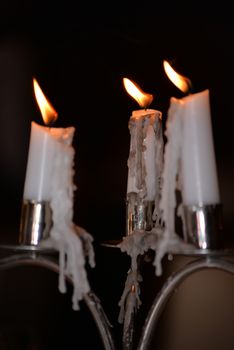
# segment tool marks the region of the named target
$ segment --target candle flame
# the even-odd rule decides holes
[[[150,105],[153,100],[153,96],[150,94],[146,93],[138,86],[130,80],[126,78],[123,78],[123,83],[126,90],[129,94],[132,97],[138,102],[139,106],[146,109]]]
[[[191,88],[191,82],[188,78],[181,75],[176,72],[167,61],[164,60],[163,63],[164,69],[168,77],[176,87],[178,87],[182,92],[187,93]]]
[[[48,125],[52,124],[57,118],[58,116],[58,114],[51,104],[45,96],[40,87],[36,79],[34,77],[33,81],[35,97],[43,118],[45,124]]]

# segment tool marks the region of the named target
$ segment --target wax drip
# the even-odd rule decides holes
[[[53,182],[51,190],[51,206],[53,218],[53,225],[48,239],[41,244],[52,247],[59,251],[59,265],[60,269],[59,280],[59,289],[62,294],[66,292],[65,276],[71,276],[73,283],[73,289],[72,302],[74,311],[79,309],[79,301],[82,300],[84,295],[90,291],[90,288],[85,267],[86,262],[85,257],[88,256],[89,262],[92,267],[95,267],[94,256],[94,252],[92,248],[92,237],[83,229],[73,223],[73,199],[75,187],[73,183],[74,171],[74,150],[71,145],[74,133],[74,128],[67,128],[65,133],[61,134],[60,129],[51,129],[58,141],[58,151],[55,156],[53,170]]]

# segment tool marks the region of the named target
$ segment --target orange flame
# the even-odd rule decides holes
[[[176,72],[167,61],[164,60],[163,63],[164,69],[168,77],[176,87],[178,87],[182,92],[187,93],[191,88],[191,82],[188,78],[181,75]]]
[[[141,90],[139,86],[138,86],[130,80],[126,78],[123,78],[123,83],[127,92],[128,92],[130,96],[134,98],[138,103],[140,107],[145,108],[149,107],[149,106],[153,100],[153,96],[150,94],[146,93],[142,90]]]
[[[58,114],[51,104],[45,96],[40,87],[38,83],[34,77],[33,81],[35,97],[43,118],[45,124],[48,125],[52,124],[57,118],[58,116]]]

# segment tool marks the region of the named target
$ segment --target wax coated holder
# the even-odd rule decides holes
[[[128,193],[129,200],[126,201],[126,235],[128,236],[135,233],[133,231],[148,231],[150,232],[153,228],[154,223],[153,218],[153,214],[155,206],[155,201],[144,200],[140,198],[137,193]],[[133,348],[135,317],[135,311],[130,316],[130,322],[126,325],[125,318],[123,325],[123,334],[122,338],[123,350],[132,350]],[[133,287],[129,292],[129,297],[136,292]],[[138,258],[138,271],[140,268],[140,263]],[[126,305],[126,312],[128,312],[128,308]],[[128,304],[128,297],[126,302]]]
[[[153,227],[153,217],[154,205],[154,201],[142,200],[138,201],[137,201],[133,204],[131,204],[128,200],[127,202],[126,209],[127,213],[126,228],[126,234],[128,235],[132,234],[135,230],[138,230],[151,231]]]

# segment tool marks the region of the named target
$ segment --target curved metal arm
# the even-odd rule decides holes
[[[106,316],[99,300],[93,292],[90,292],[84,296],[84,300],[95,322],[102,340],[105,350],[115,350],[115,347],[110,329],[111,326]],[[43,267],[56,273],[59,273],[59,267],[57,263],[49,257],[43,257],[38,255],[34,253],[28,254],[16,254],[9,257],[4,258],[0,259],[0,270],[13,268],[15,267],[28,265],[33,266]],[[66,275],[66,279],[69,283],[73,284],[72,278]]]
[[[192,262],[188,264],[179,271],[172,276],[168,278],[168,279],[159,293],[156,297],[152,305],[146,320],[145,323],[140,341],[138,346],[138,350],[149,350],[149,344],[158,320],[167,302],[172,295],[178,285],[184,281],[187,277],[197,271],[205,269],[217,269],[225,271],[234,274],[234,263],[216,258],[211,258],[209,257],[204,260],[197,260]]]

